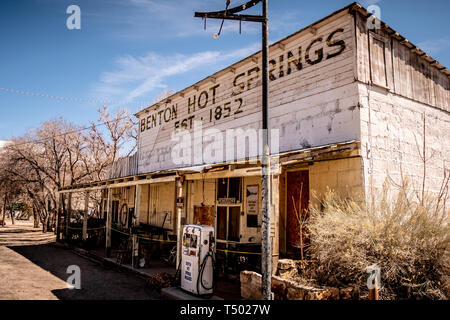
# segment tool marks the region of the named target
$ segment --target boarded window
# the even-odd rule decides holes
[[[214,222],[214,207],[212,206],[194,206],[194,224],[201,223],[199,224],[213,226]]]
[[[382,37],[369,31],[370,51],[370,60],[371,80],[373,84],[378,85],[384,87],[388,87],[387,77],[386,60],[386,40]]]

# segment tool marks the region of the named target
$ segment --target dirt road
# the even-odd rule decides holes
[[[7,228],[0,227],[0,299],[5,300],[15,299],[22,300],[53,300],[57,299],[68,300],[103,299],[107,300],[114,299],[130,299],[139,300],[158,299],[159,295],[145,291],[145,280],[134,275],[105,268],[101,265],[84,258],[67,249],[57,246],[54,242],[54,236],[50,233],[43,235],[41,229],[32,229],[32,222],[21,222],[12,227],[8,221]],[[67,273],[67,268],[72,265],[79,266],[81,273],[81,289],[69,289],[66,281],[71,274]]]

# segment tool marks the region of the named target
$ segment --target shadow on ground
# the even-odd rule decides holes
[[[137,300],[160,299],[160,295],[154,291],[150,291],[145,288],[145,280],[132,274],[121,272],[115,269],[108,269],[97,263],[93,262],[78,255],[70,250],[58,247],[53,244],[43,244],[45,245],[25,246],[12,246],[8,248],[18,253],[41,268],[43,272],[47,271],[65,282],[71,274],[67,273],[67,268],[72,265],[78,266],[81,271],[81,289],[63,289],[53,290],[52,293],[58,298],[64,300],[83,300],[87,299],[112,300]],[[39,277],[38,273],[35,277]]]

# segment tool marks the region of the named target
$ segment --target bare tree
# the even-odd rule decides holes
[[[102,125],[91,123],[91,127],[83,128],[72,124],[62,119],[51,120],[44,123],[38,128],[29,132],[23,136],[15,139],[2,152],[2,168],[0,172],[0,190],[6,195],[5,199],[20,199],[26,203],[39,218],[45,232],[54,226],[56,214],[58,207],[58,190],[66,186],[85,182],[102,180],[106,178],[109,168],[122,154],[124,149],[127,148],[127,156],[136,150],[136,141],[133,135],[134,125],[127,110],[119,110],[112,116],[106,106],[99,109],[99,120]],[[10,188],[17,185],[15,189]]]
[[[109,106],[103,106],[98,109],[99,115],[98,121],[105,125],[100,127],[91,121],[91,129],[87,137],[88,143],[89,154],[92,158],[95,168],[92,178],[98,180],[105,179],[108,171],[113,162],[117,161],[120,156],[128,156],[135,152],[137,147],[136,143],[137,139],[136,126],[133,122],[128,110],[124,109],[119,109],[113,116],[109,111]],[[125,150],[125,154],[120,153]]]
[[[5,150],[0,151],[0,195],[3,201],[2,208],[2,220],[4,224],[7,208],[9,207],[10,214],[11,218],[11,223],[14,224],[14,215],[13,208],[14,202],[18,195],[21,194],[21,186],[15,178],[14,180],[14,176],[9,173],[8,168],[8,159]]]

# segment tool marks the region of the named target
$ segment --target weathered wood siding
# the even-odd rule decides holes
[[[139,222],[142,223],[158,227],[162,227],[164,222],[164,229],[170,229],[175,230],[176,217],[175,206],[175,182],[167,182],[165,183],[159,183],[142,185],[139,213]]]
[[[345,10],[320,22],[312,28],[304,30],[285,39],[280,43],[272,45],[270,49],[270,65],[271,77],[269,95],[269,127],[278,129],[280,138],[279,151],[283,152],[349,140],[359,140],[359,112],[357,106],[358,98],[355,80],[356,66],[354,62],[355,53],[354,28],[353,17]],[[259,52],[199,83],[173,96],[170,101],[166,101],[139,113],[140,128],[139,147],[139,173],[183,167],[188,165],[174,163],[171,154],[172,148],[176,142],[170,140],[175,127],[184,127],[193,132],[194,121],[202,121],[202,130],[217,129],[224,134],[227,129],[259,129],[261,125],[261,73],[256,71],[261,62]],[[192,166],[208,163],[206,159],[198,159],[198,155],[193,152]],[[248,149],[245,156],[254,156],[256,151]],[[192,151],[199,147],[192,138]],[[204,150],[210,141],[202,141]],[[224,156],[229,146],[224,143]],[[196,105],[191,105],[195,99]]]
[[[383,28],[371,30],[367,30],[366,20],[356,13],[357,60],[357,70],[358,80],[366,84],[370,84],[384,88],[388,91],[419,102],[442,109],[446,111],[450,111],[449,107],[450,97],[449,93],[450,81],[449,76],[441,72],[426,59],[425,56],[421,57],[422,53],[406,40],[400,41],[397,34],[391,35]]]

